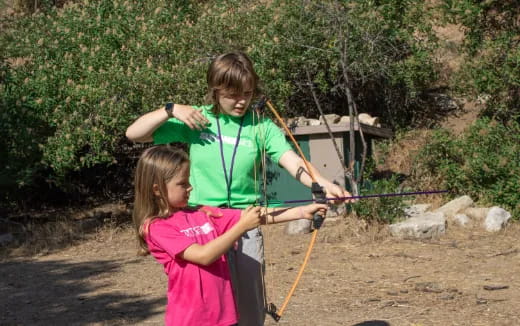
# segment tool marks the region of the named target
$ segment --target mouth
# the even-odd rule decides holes
[[[246,108],[242,107],[236,107],[232,110],[238,113],[242,113],[246,111]]]

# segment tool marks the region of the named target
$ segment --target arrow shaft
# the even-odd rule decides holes
[[[371,198],[390,197],[406,196],[419,195],[427,195],[431,194],[446,193],[450,191],[446,190],[434,190],[432,191],[419,191],[415,192],[393,193],[373,194],[367,195],[351,196],[345,197],[329,198],[325,198],[326,201],[334,201],[340,200],[359,199]],[[302,199],[300,200],[293,200],[279,201],[279,203],[284,204],[292,204],[297,203],[314,202],[316,199]]]

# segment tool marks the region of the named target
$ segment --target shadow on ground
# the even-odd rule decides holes
[[[98,323],[105,325],[113,325],[123,323],[138,323],[160,313],[157,308],[165,305],[165,299],[146,299],[147,295],[126,295],[124,286],[119,290],[114,291],[114,285],[109,276],[121,269],[121,264],[113,261],[95,261],[84,263],[71,263],[65,260],[42,261],[20,260],[15,262],[8,262],[0,264],[0,297],[0,325],[84,325]],[[107,281],[97,282],[98,286],[92,286],[88,281],[94,279],[103,279]],[[139,262],[135,260],[124,264],[134,264]],[[102,293],[105,288],[108,293]]]
[[[369,320],[371,321],[366,321],[359,323],[357,323],[351,326],[390,326],[390,324],[388,322],[379,320]]]

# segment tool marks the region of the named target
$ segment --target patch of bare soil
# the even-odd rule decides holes
[[[500,233],[487,233],[477,228],[464,229],[449,227],[446,235],[440,239],[420,242],[391,238],[381,226],[364,226],[348,217],[326,222],[320,232],[308,266],[295,293],[279,323],[283,325],[473,325],[520,325],[520,246],[518,242],[520,227],[517,222]],[[137,257],[133,230],[127,226],[102,229],[76,245],[45,255],[23,256],[1,260],[0,266],[0,325],[162,325],[165,303],[166,279],[161,266],[150,257]],[[310,235],[290,236],[284,234],[282,225],[263,227],[266,245],[268,301],[280,307],[303,259]],[[277,324],[268,317],[266,325]]]
[[[460,109],[447,117],[442,121],[441,126],[442,127],[449,130],[456,135],[463,133],[470,126],[475,122],[479,114],[483,108],[483,104],[476,100],[468,101],[463,103]]]

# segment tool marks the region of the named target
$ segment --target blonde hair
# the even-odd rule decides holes
[[[189,163],[188,155],[182,150],[168,146],[162,145],[149,148],[144,151],[140,157],[135,172],[135,192],[133,212],[132,216],[139,246],[139,254],[144,255],[150,254],[145,239],[150,222],[157,218],[167,218],[170,212],[168,202],[166,185],[180,170],[184,163]],[[154,191],[154,185],[158,186],[159,195],[156,195]]]
[[[239,52],[230,52],[216,57],[211,63],[208,70],[207,75],[208,91],[206,95],[206,101],[213,105],[212,112],[216,115],[221,113],[218,101],[217,91],[221,90],[225,90],[240,94],[249,89],[253,91],[253,98],[261,94],[259,83],[259,78],[254,69],[253,64],[249,57],[245,53]]]

